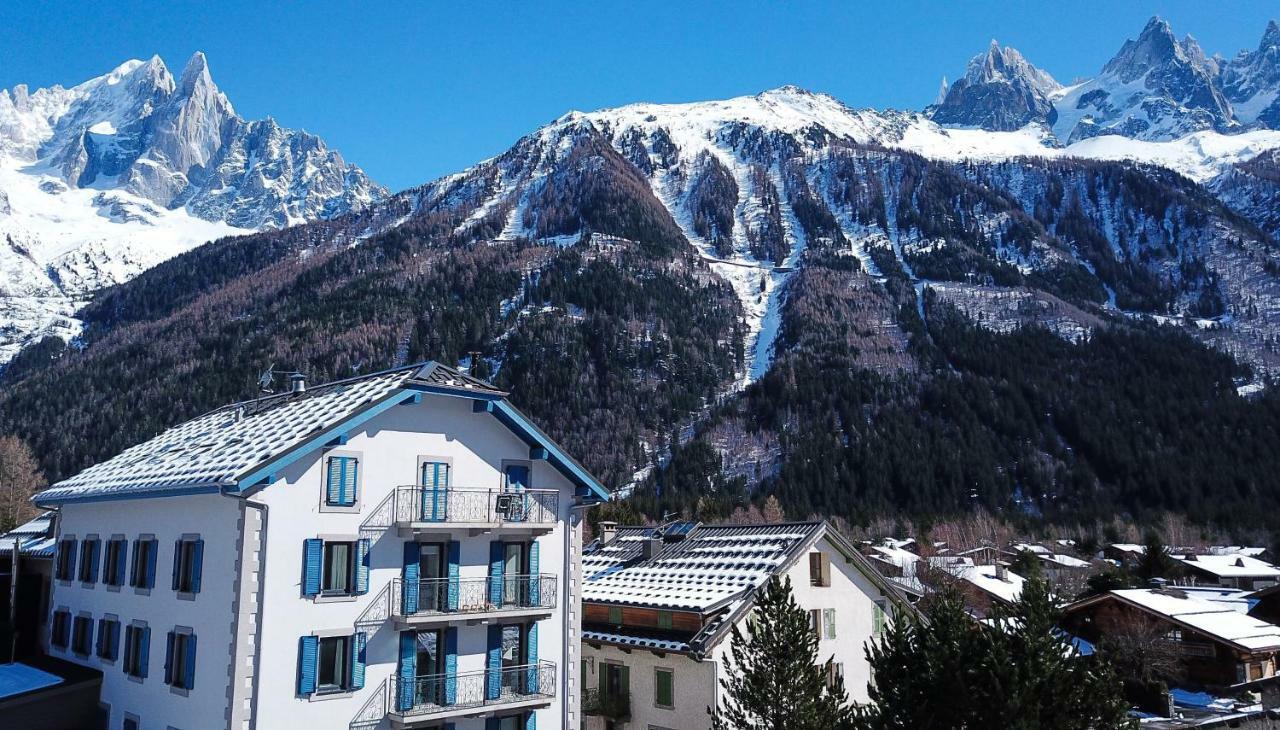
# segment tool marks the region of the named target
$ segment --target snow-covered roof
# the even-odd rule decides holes
[[[643,559],[644,542],[654,538],[656,528],[638,527],[620,528],[616,536],[607,543],[590,545],[583,553],[584,580],[582,598],[584,602],[635,605],[668,609],[706,611],[745,597],[792,562],[798,550],[822,530],[823,522],[757,525],[698,526],[685,534],[682,540],[661,544],[651,559]]]
[[[31,520],[0,536],[0,553],[11,553],[15,538],[18,542],[19,555],[36,558],[51,558],[55,552],[56,540],[53,530],[54,512],[44,512]]]
[[[1039,554],[1038,557],[1044,562],[1067,568],[1088,568],[1091,564],[1089,561],[1081,559],[1071,555],[1059,553],[1050,553],[1048,554]]]
[[[1145,554],[1145,546],[1138,544],[1115,543],[1110,545],[1110,547],[1118,551],[1140,555]]]
[[[423,391],[480,397],[499,403],[498,419],[527,438],[553,451],[549,461],[576,482],[583,482],[602,496],[609,494],[575,461],[557,448],[540,430],[504,401],[505,393],[478,379],[431,361],[311,387],[301,392],[288,392],[228,405],[163,431],[157,436],[54,485],[34,496],[39,504],[130,496],[146,496],[236,489],[267,465],[287,454],[302,453],[332,429],[358,425],[361,416],[368,416]]]
[[[1256,558],[1267,552],[1267,548],[1263,547],[1249,546],[1210,546],[1209,553],[1216,555],[1243,555]]]
[[[1127,589],[1113,591],[1108,594],[1080,602],[1077,606],[1084,605],[1114,597],[1171,620],[1217,640],[1231,644],[1248,651],[1280,649],[1280,627],[1218,604],[1192,597],[1189,593],[1176,589]]]
[[[945,569],[954,576],[975,586],[984,592],[1008,603],[1016,602],[1021,595],[1025,578],[1007,570],[1003,570],[1003,578],[999,573],[999,566],[950,565]]]
[[[915,564],[923,559],[915,553],[901,548],[874,545],[869,548],[872,553],[869,557],[875,560],[881,560],[901,568],[905,572],[914,572]]]
[[[1189,597],[1201,600],[1241,613],[1247,613],[1257,601],[1251,599],[1251,591],[1214,586],[1186,586],[1178,585],[1175,589],[1186,593]]]
[[[1223,554],[1221,555],[1174,555],[1173,557],[1184,565],[1221,577],[1229,578],[1234,577],[1280,578],[1280,568],[1260,559],[1241,554]]]

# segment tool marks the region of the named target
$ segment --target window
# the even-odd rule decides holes
[[[109,586],[119,587],[123,585],[127,553],[127,543],[122,536],[108,540],[103,567],[103,583]]]
[[[886,627],[886,602],[882,599],[875,601],[873,609],[873,636],[878,637],[882,636]]]
[[[72,632],[72,650],[75,654],[87,657],[91,652],[93,632],[93,622],[90,616],[82,614],[75,617]]]
[[[150,630],[144,623],[135,622],[126,628],[125,635],[124,660],[123,668],[126,675],[140,679],[144,678],[148,675]]]
[[[70,612],[64,609],[54,611],[51,627],[50,643],[55,647],[64,649],[68,647],[70,632]]]
[[[341,455],[335,454],[327,457],[326,463],[325,488],[325,505],[333,507],[351,507],[355,505],[358,497],[359,479],[359,458],[354,455]]]
[[[192,634],[190,629],[180,627],[168,633],[165,669],[165,683],[177,689],[190,690],[194,685],[194,679],[196,648],[196,637]]]
[[[155,577],[156,556],[158,551],[158,542],[154,537],[142,536],[134,541],[130,580],[130,585],[137,589],[148,590],[154,587]]]
[[[119,656],[120,625],[119,620],[112,616],[105,616],[99,620],[97,630],[97,656],[108,661],[115,661]]]
[[[833,688],[836,684],[838,680],[843,682],[843,664],[829,660],[824,667],[825,681],[827,688]]]
[[[122,730],[140,730],[139,720],[136,716],[126,714],[122,723]]]
[[[836,632],[835,609],[823,609],[822,613],[823,621],[823,630],[824,628],[823,638],[828,639],[836,639]]]
[[[660,610],[657,613],[657,624],[658,628],[666,630],[672,629],[673,621],[673,617],[672,612],[668,611]]]
[[[203,540],[193,536],[185,536],[175,542],[172,584],[173,589],[180,594],[193,595],[199,592],[200,588],[202,568]]]
[[[317,692],[321,693],[345,691],[349,686],[350,648],[352,638],[348,636],[320,637],[317,655]]]
[[[822,623],[822,611],[819,609],[811,609],[808,611],[809,617],[809,628],[814,634],[816,638],[821,639],[822,637],[821,631]]]
[[[354,564],[355,546],[353,542],[326,542],[323,547],[322,594],[333,594],[345,595],[351,593]]]
[[[97,582],[98,574],[98,560],[100,553],[100,541],[94,536],[90,534],[81,545],[79,564],[79,573],[78,578],[81,583],[90,585]]]
[[[612,606],[608,608],[608,623],[616,625],[622,625],[622,608],[618,606]]]
[[[811,586],[820,587],[826,587],[830,585],[829,562],[827,555],[821,552],[816,551],[809,554],[809,558],[810,580]]]
[[[74,579],[76,560],[76,541],[74,537],[60,539],[57,554],[57,564],[55,570],[55,576],[58,580],[69,581]]]
[[[673,709],[674,705],[674,671],[670,669],[660,668],[655,668],[655,686],[654,695],[656,708]]]

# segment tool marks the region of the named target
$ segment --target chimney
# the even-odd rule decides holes
[[[1009,582],[1007,570],[1005,565],[997,562],[995,565],[995,573],[997,579],[1005,582]]]
[[[302,393],[306,391],[306,376],[298,371],[290,375],[290,393]]]
[[[617,531],[618,523],[614,521],[602,521],[598,523],[599,539],[602,545],[610,543],[617,536]]]
[[[642,560],[652,560],[661,549],[664,543],[660,536],[650,536],[644,540],[642,548]]]

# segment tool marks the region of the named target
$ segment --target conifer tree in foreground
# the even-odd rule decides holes
[[[818,638],[810,627],[808,615],[794,602],[789,578],[781,581],[775,576],[762,589],[758,598],[749,635],[744,635],[734,626],[731,640],[729,673],[720,681],[726,697],[720,708],[709,708],[715,730],[829,730],[847,728],[851,713],[842,683],[837,681],[829,688],[826,682],[826,672],[818,663]]]
[[[992,622],[979,624],[966,614],[960,596],[945,591],[932,599],[923,617],[901,616],[867,652],[872,670],[871,703],[857,708],[853,726],[859,730],[966,730],[984,728],[1015,730],[1109,730],[1132,727],[1118,678],[1099,659],[1080,657],[1056,628],[1058,609],[1043,580],[1027,580],[1019,604],[997,613]]]

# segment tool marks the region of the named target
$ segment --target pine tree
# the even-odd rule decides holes
[[[1155,578],[1166,578],[1171,576],[1176,566],[1160,536],[1156,531],[1151,530],[1146,533],[1144,541],[1144,552],[1135,572],[1141,577],[1147,580]]]
[[[817,664],[818,638],[810,626],[808,615],[794,601],[789,578],[781,580],[774,576],[759,593],[748,636],[733,627],[730,650],[731,660],[728,673],[720,682],[726,697],[719,708],[709,708],[715,730],[829,730],[849,727],[850,712],[842,682],[836,681],[828,688],[824,669]]]
[[[924,617],[900,616],[880,640],[867,649],[872,669],[871,703],[857,708],[853,726],[859,730],[885,730],[1003,728],[1011,730],[1107,730],[1131,727],[1120,684],[1108,667],[1094,658],[1079,657],[1056,628],[1058,610],[1043,580],[1027,580],[1021,599],[1013,608],[998,612],[991,624],[976,623],[966,614],[959,594],[943,593],[931,597]]]

